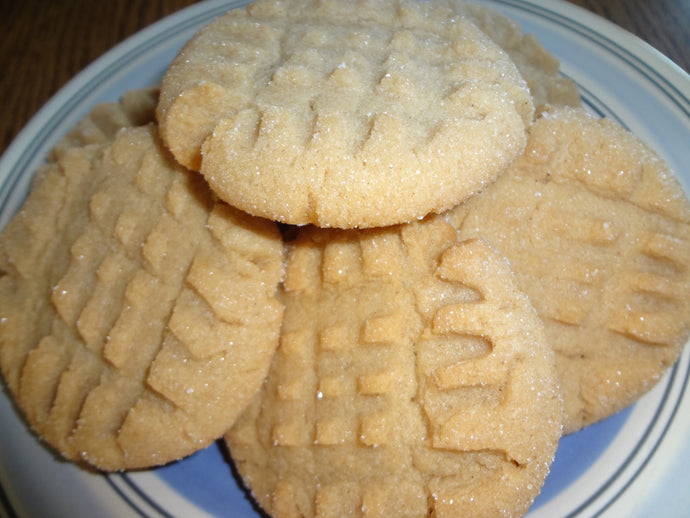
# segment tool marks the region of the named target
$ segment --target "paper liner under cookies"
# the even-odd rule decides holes
[[[120,130],[111,142],[62,149],[57,159],[40,170],[26,203],[4,230],[0,242],[0,367],[10,391],[33,429],[66,458],[85,461],[104,471],[160,465],[199,450],[221,436],[260,386],[276,346],[283,306],[273,296],[282,274],[282,240],[275,224],[238,211],[215,199],[202,178],[179,167],[160,145],[155,125]]]
[[[561,431],[561,408],[552,351],[546,343],[541,323],[526,297],[518,291],[507,263],[482,240],[459,241],[453,228],[437,216],[418,223],[384,229],[339,232],[309,228],[302,230],[290,247],[282,297],[286,308],[279,347],[264,388],[226,437],[232,456],[243,479],[260,505],[272,516],[347,516],[351,513],[378,516],[491,516],[524,514],[539,491],[550,466]]]
[[[525,154],[494,184],[485,191],[447,214],[447,218],[462,232],[488,239],[507,257],[519,281],[545,323],[548,339],[555,350],[567,417],[564,430],[570,433],[623,409],[650,389],[677,359],[690,334],[690,204],[680,184],[660,157],[633,135],[611,120],[595,118],[582,110],[562,108],[548,112],[533,125]]]

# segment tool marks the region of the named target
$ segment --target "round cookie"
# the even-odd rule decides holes
[[[681,186],[661,158],[629,132],[611,120],[594,118],[583,110],[564,108],[545,113],[532,127],[526,152],[500,179],[481,194],[449,212],[447,217],[463,234],[486,237],[508,259],[520,283],[544,321],[548,340],[555,350],[566,413],[565,432],[572,432],[625,408],[653,386],[678,357],[690,334],[690,206]]]
[[[238,470],[260,506],[273,517],[294,516],[511,516],[525,513],[540,489],[551,464],[561,432],[562,407],[557,387],[553,353],[545,341],[542,325],[526,296],[518,290],[506,261],[481,240],[459,240],[454,229],[436,215],[417,223],[379,229],[341,231],[306,227],[288,249],[286,276],[281,294],[285,309],[281,340],[264,387],[225,437]]]
[[[248,213],[287,223],[344,228],[381,226],[410,221],[451,207],[489,184],[521,153],[534,110],[529,89],[509,56],[479,29],[454,11],[453,5],[445,1],[372,0],[353,3],[345,0],[260,0],[244,9],[235,9],[211,22],[191,39],[172,62],[163,79],[157,114],[163,139],[181,164],[201,172],[219,197]]]
[[[126,91],[118,102],[105,102],[97,105],[84,117],[51,149],[49,160],[57,160],[64,153],[76,147],[82,147],[92,144],[107,144],[111,143],[118,131],[125,127],[141,126],[155,121],[155,112],[158,101],[159,88],[146,88]]]
[[[526,81],[532,94],[534,107],[539,111],[549,106],[564,105],[574,107],[580,107],[582,103],[577,87],[572,81],[560,73],[560,62],[532,34],[523,34],[520,24],[486,5],[469,2],[459,1],[455,4],[459,13],[468,18],[507,52]]]
[[[274,295],[283,271],[283,243],[275,223],[249,216],[217,200],[201,177],[180,167],[160,144],[155,125],[124,129],[108,144],[94,144],[60,151],[58,158],[39,171],[26,202],[0,236],[0,366],[9,389],[33,430],[67,459],[82,460],[106,471],[160,465],[194,452],[222,436],[261,385],[278,342],[282,306]]]

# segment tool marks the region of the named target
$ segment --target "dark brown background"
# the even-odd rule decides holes
[[[192,4],[194,0],[2,0],[0,4],[0,97],[2,103],[2,116],[0,120],[0,154],[4,151],[19,131],[45,102],[62,86],[82,69],[106,51],[130,35],[163,17]],[[599,14],[644,39],[687,71],[690,71],[690,0],[571,0],[571,2]]]

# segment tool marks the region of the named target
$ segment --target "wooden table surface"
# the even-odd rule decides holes
[[[0,94],[3,112],[0,121],[0,155],[21,129],[44,103],[62,86],[82,69],[120,41],[161,18],[194,3],[194,0],[69,0],[53,1],[31,0],[2,0],[0,4]],[[659,50],[690,73],[690,0],[570,0],[575,4],[601,15],[640,37]]]

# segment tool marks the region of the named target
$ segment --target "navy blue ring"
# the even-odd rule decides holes
[[[42,126],[11,169],[0,189],[0,210],[4,210],[8,198],[28,168],[28,164],[53,134],[63,119],[81,103],[82,99],[105,83],[113,71],[144,55],[176,34],[197,26],[226,11],[230,7],[224,5],[181,20],[174,26],[166,29],[117,59],[107,68],[97,73],[88,81],[62,106]],[[641,74],[669,99],[681,113],[690,119],[690,99],[657,71],[628,50],[604,35],[594,31],[580,22],[570,19],[548,8],[524,3],[518,0],[494,0],[494,2],[536,15],[588,39],[615,56]],[[620,467],[598,491],[568,516],[575,517],[598,499],[601,494],[616,481],[635,458],[638,447],[646,443],[657,423],[657,419],[669,403],[667,398],[676,380],[679,367],[677,363],[671,370],[663,398],[643,436]],[[625,491],[641,472],[655,453],[672,424],[682,400],[686,395],[690,373],[689,369],[682,381],[681,391],[673,406],[668,419],[649,452],[636,471],[625,483],[621,490],[617,493],[601,508],[600,513],[613,504]],[[150,516],[115,484],[110,477],[118,477],[140,497],[163,517],[172,517],[127,474],[105,475],[108,485],[138,514],[143,517]],[[605,104],[592,93],[579,86],[583,96],[583,102],[600,115]],[[11,518],[18,516],[0,484],[0,504]]]

